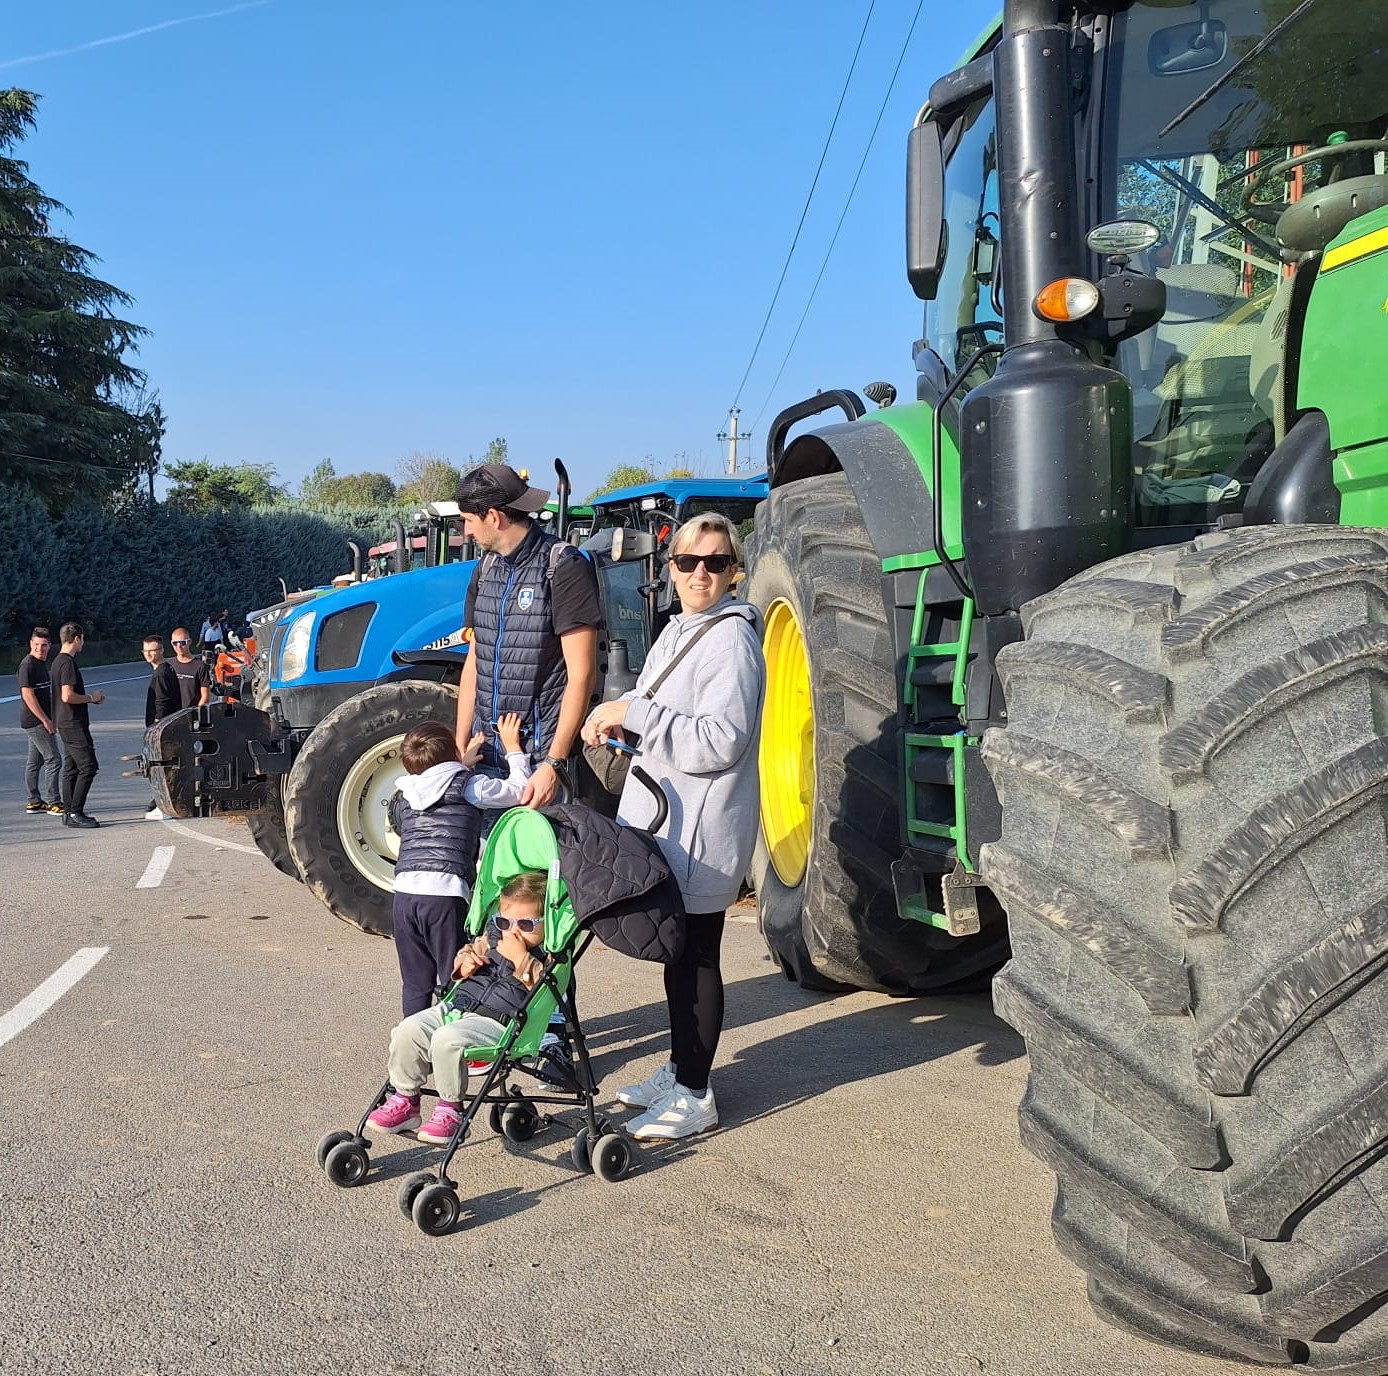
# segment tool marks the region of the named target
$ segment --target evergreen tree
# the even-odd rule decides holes
[[[51,219],[65,208],[29,178],[27,163],[13,156],[14,149],[34,127],[38,96],[26,90],[0,90],[0,480],[21,481],[42,495],[51,508],[80,495],[100,499],[132,494],[147,459],[150,432],[121,402],[140,388],[144,376],[124,359],[144,331],[114,313],[132,304],[128,295],[91,275],[95,255],[53,232]]]

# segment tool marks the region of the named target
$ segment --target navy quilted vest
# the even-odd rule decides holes
[[[397,873],[416,872],[440,872],[460,875],[470,890],[475,881],[480,838],[481,815],[477,808],[465,801],[464,792],[469,775],[464,770],[453,777],[441,799],[430,808],[418,812],[397,793],[400,811],[397,826],[401,838],[399,855],[395,866]]]
[[[476,727],[490,734],[481,764],[504,768],[504,752],[493,725],[500,714],[517,711],[530,728],[526,743],[533,761],[542,761],[554,736],[567,675],[559,638],[554,633],[551,612],[551,549],[562,542],[536,525],[511,556],[485,555],[474,602],[472,651],[477,663]]]

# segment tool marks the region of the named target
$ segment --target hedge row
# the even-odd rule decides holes
[[[333,507],[317,513],[279,507],[199,515],[158,506],[119,513],[77,502],[54,519],[27,487],[0,484],[0,636],[7,647],[22,644],[32,623],[57,627],[68,619],[82,623],[90,638],[102,641],[132,640],[149,631],[165,634],[180,622],[197,632],[208,610],[229,608],[233,621],[282,599],[280,578],[292,589],[321,585],[351,566],[345,541],[355,538],[364,548],[388,536],[393,511]]]

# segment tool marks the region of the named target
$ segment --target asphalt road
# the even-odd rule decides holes
[[[109,699],[91,715],[102,767],[88,807],[103,829],[80,833],[23,813],[23,736],[0,728],[0,1238],[0,1372],[8,1376],[320,1372],[343,1376],[583,1373],[1034,1373],[1038,1376],[1211,1376],[1251,1369],[1151,1346],[1099,1323],[1085,1304],[1082,1277],[1055,1252],[1049,1233],[1050,1178],[1018,1145],[1014,1113],[1026,1078],[1022,1044],[981,998],[894,1001],[865,993],[830,999],[800,993],[771,968],[753,922],[732,922],[726,943],[728,1021],[714,1076],[724,1127],[699,1141],[646,1151],[634,1176],[609,1186],[569,1165],[573,1114],[520,1147],[480,1130],[454,1161],[465,1225],[446,1239],[428,1239],[396,1212],[395,1183],[435,1155],[407,1139],[386,1139],[364,1186],[338,1191],[315,1166],[313,1146],[327,1129],[353,1126],[380,1080],[399,993],[391,946],[338,923],[255,852],[243,827],[227,822],[145,823],[143,782],[119,777],[118,756],[138,748],[145,684],[141,665],[88,671]],[[580,968],[583,1007],[605,1093],[652,1070],[666,1052],[659,971],[595,947]],[[21,1003],[80,951],[95,965],[27,1027],[13,1031]],[[160,848],[173,847],[157,887],[136,887]]]

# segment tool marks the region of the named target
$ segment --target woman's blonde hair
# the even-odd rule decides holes
[[[741,542],[735,527],[727,517],[720,513],[711,511],[697,514],[682,525],[671,542],[669,551],[672,555],[682,553],[704,533],[717,533],[726,537],[735,562],[740,566],[743,561]]]

